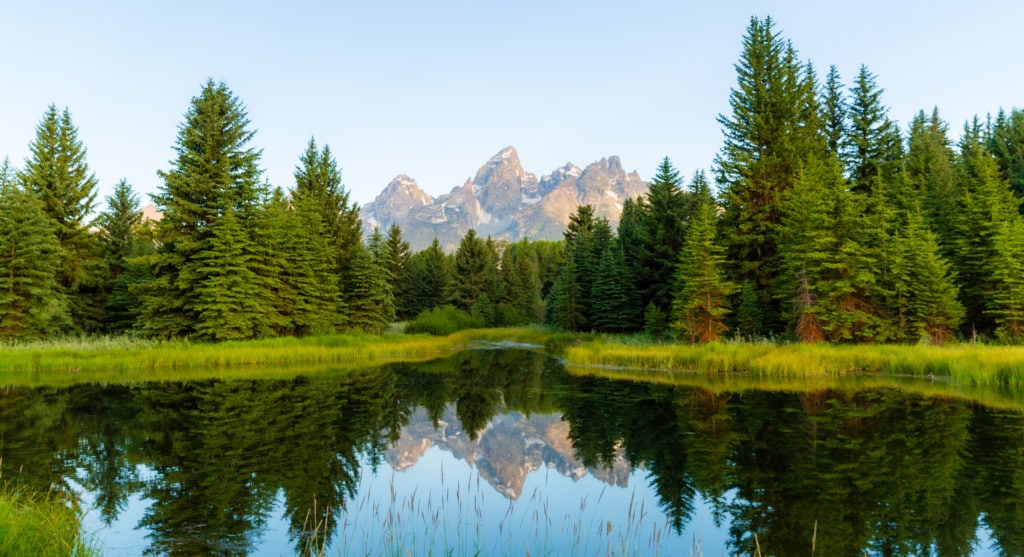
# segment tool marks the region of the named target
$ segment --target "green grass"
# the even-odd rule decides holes
[[[903,376],[951,378],[957,385],[984,387],[1007,387],[1018,391],[1024,388],[1024,347],[965,344],[942,346],[908,345],[751,344],[745,343],[719,343],[700,345],[650,343],[638,344],[631,338],[604,337],[566,347],[564,353],[569,364],[597,367],[614,367],[667,372],[744,373],[762,377],[811,379],[869,373]]]
[[[537,328],[470,329],[445,336],[390,334],[378,335],[336,335],[302,338],[282,338],[213,344],[183,341],[152,341],[124,337],[63,340],[0,346],[0,384],[61,386],[81,382],[120,383],[242,377],[259,378],[287,377],[300,373],[337,372],[400,361],[424,361],[443,357],[480,343],[511,341],[545,346],[551,352],[563,355],[567,363],[598,372],[611,369],[650,376],[683,373],[724,374],[740,373],[755,377],[806,381],[869,374],[947,379],[959,387],[1006,388],[1019,392],[1024,389],[1024,347],[959,344],[944,346],[906,345],[857,345],[738,343],[694,345],[657,342],[641,336],[578,335]]]
[[[338,371],[402,361],[422,361],[449,355],[469,347],[473,342],[494,342],[507,339],[523,342],[543,341],[545,334],[542,329],[487,329],[464,331],[444,337],[393,334],[375,335],[333,335],[298,339],[290,337],[250,341],[216,343],[194,343],[186,341],[152,341],[126,338],[72,339],[0,346],[0,385],[63,386],[81,382],[124,383],[147,381],[174,381],[212,378],[292,376],[299,372]]]
[[[80,520],[77,512],[67,500],[54,494],[26,494],[5,485],[0,489],[0,557],[36,556],[40,557],[89,556],[99,555],[99,551],[85,543],[80,532]]]

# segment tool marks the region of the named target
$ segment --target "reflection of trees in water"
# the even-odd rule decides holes
[[[908,394],[895,390],[716,393],[708,390],[570,376],[557,361],[529,351],[474,351],[425,365],[397,365],[367,372],[272,381],[214,381],[134,386],[82,385],[66,389],[7,389],[0,391],[0,448],[5,478],[37,491],[65,487],[71,477],[95,493],[102,518],[110,523],[134,493],[153,500],[140,525],[151,529],[149,554],[250,553],[278,498],[282,499],[297,551],[307,548],[314,527],[330,538],[355,494],[362,462],[378,463],[418,406],[437,424],[451,404],[467,433],[482,431],[498,412],[562,413],[576,456],[587,468],[613,467],[619,457],[645,469],[663,510],[679,532],[689,523],[698,494],[710,501],[718,518],[730,520],[730,548],[737,553],[753,554],[755,533],[763,550],[776,555],[808,555],[816,532],[815,555],[906,554],[967,555],[983,518],[1004,555],[1024,555],[1024,420],[1021,415],[993,411],[961,401]]]

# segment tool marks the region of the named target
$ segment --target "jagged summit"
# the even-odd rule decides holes
[[[608,156],[582,169],[570,162],[537,180],[536,175],[523,169],[516,148],[509,146],[500,150],[479,168],[474,176],[444,195],[433,198],[421,190],[413,179],[404,175],[396,176],[373,201],[362,208],[363,227],[369,231],[375,226],[385,227],[397,222],[413,249],[423,249],[436,237],[446,249],[454,250],[465,233],[472,227],[480,234],[514,241],[524,237],[535,239],[560,239],[570,216],[580,203],[594,205],[598,215],[617,223],[625,199],[645,193],[648,187],[636,172],[626,173],[618,156]]]

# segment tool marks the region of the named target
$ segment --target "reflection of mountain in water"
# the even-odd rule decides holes
[[[495,416],[473,441],[459,423],[454,405],[449,405],[436,428],[422,408],[416,410],[401,431],[399,439],[390,446],[386,453],[387,462],[398,472],[411,468],[430,447],[436,446],[475,467],[480,475],[499,492],[514,500],[520,498],[527,475],[545,466],[576,481],[589,473],[596,479],[615,486],[626,487],[632,468],[620,453],[610,468],[587,468],[577,459],[569,434],[569,425],[556,414],[536,414],[528,416],[515,412]]]

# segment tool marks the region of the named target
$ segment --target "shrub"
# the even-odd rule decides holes
[[[422,312],[406,326],[405,333],[410,334],[424,333],[439,336],[447,335],[460,330],[475,328],[483,326],[482,322],[466,313],[457,309],[450,305],[446,305],[429,309]]]

